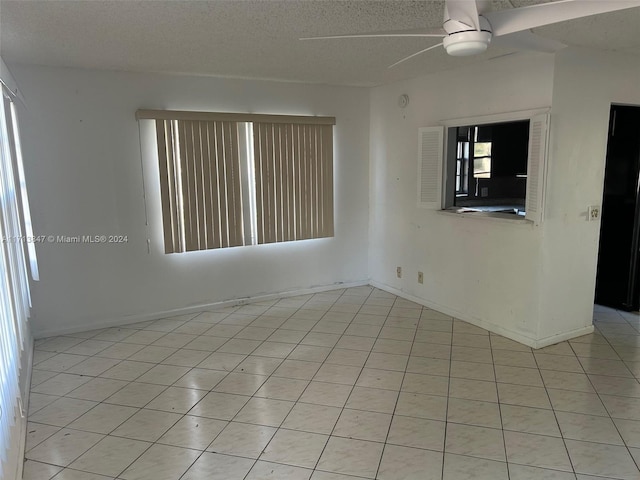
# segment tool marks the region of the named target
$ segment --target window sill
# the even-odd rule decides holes
[[[508,223],[519,224],[525,226],[531,226],[535,225],[532,221],[527,219],[523,216],[507,213],[489,212],[477,211],[473,212],[467,211],[459,211],[459,208],[451,208],[453,209],[438,210],[437,213],[444,215],[465,218],[471,218],[480,219],[484,221],[488,220],[503,223]]]

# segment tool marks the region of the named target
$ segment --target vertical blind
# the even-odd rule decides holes
[[[336,118],[193,112],[138,110],[137,119],[155,119],[159,166],[165,252],[172,253],[255,244],[291,241],[333,236],[333,127]]]
[[[242,199],[239,153],[238,126],[236,122],[218,121],[157,120],[156,127],[160,168],[160,180],[163,217],[165,252],[171,253],[244,245]]]
[[[333,235],[333,180],[332,127],[328,125],[321,125],[254,123],[253,130],[255,166],[255,179],[258,243],[268,243],[326,237]]]
[[[25,342],[28,337],[28,319],[31,305],[28,274],[28,264],[30,259],[32,276],[37,280],[37,266],[34,249],[30,253],[27,247],[29,239],[32,235],[28,213],[28,201],[24,187],[24,183],[20,145],[15,107],[10,98],[3,94],[0,117],[0,235],[2,240],[0,244],[0,479],[4,476],[3,467],[7,462],[6,454],[11,440],[10,435],[19,411],[20,391],[20,369]]]

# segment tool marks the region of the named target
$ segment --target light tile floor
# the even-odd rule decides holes
[[[551,480],[640,479],[640,352],[640,315],[595,307],[596,333],[536,351],[482,329],[368,286],[247,305],[36,341],[24,479],[33,480],[312,480],[547,479]]]

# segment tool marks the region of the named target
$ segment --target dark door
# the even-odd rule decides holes
[[[603,197],[595,303],[625,310],[637,310],[640,298],[639,291],[639,267],[640,201],[639,197],[640,149],[640,107],[622,106],[613,105],[611,109]]]

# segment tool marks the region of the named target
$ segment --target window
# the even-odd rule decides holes
[[[334,118],[157,111],[142,110],[137,113],[138,119],[154,119],[156,123],[165,252],[171,253],[327,237],[333,236],[333,130]]]
[[[455,194],[453,198],[453,206],[513,213],[524,210],[525,205],[527,161],[529,133],[529,120],[523,121],[453,127],[449,128],[449,135],[456,137],[455,158]]]
[[[33,279],[37,280],[38,274],[25,185],[16,112],[13,100],[15,96],[3,83],[0,110],[0,235],[2,239],[0,243],[0,478],[4,478],[3,465],[7,465],[7,449],[11,444],[11,432],[19,412],[20,396],[20,370],[25,343],[29,336],[27,323],[31,306],[28,269],[30,265]],[[8,476],[14,472],[6,472]]]
[[[542,220],[546,164],[546,149],[548,122],[548,113],[530,112],[530,117],[523,113],[506,114],[448,123],[446,130],[446,154],[443,155],[445,142],[445,127],[427,127],[419,129],[418,160],[418,207],[433,209],[450,209],[460,213],[473,212],[484,212],[517,214],[537,224]]]

